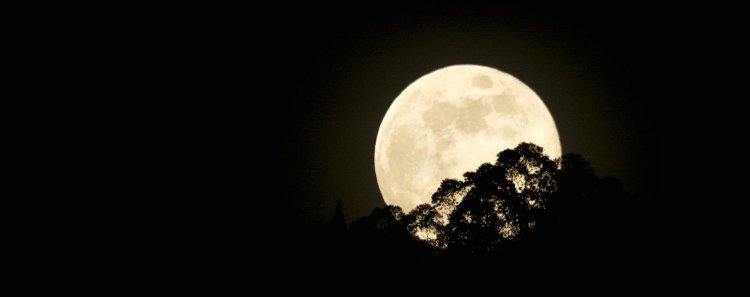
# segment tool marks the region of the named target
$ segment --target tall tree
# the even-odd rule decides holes
[[[558,165],[544,154],[541,147],[528,143],[522,143],[512,150],[506,150],[499,153],[495,164],[484,163],[475,171],[465,173],[463,181],[450,179],[444,180],[438,190],[433,196],[433,208],[423,207],[409,214],[421,218],[410,231],[413,233],[421,227],[433,228],[438,231],[436,241],[438,245],[454,250],[470,253],[483,253],[501,249],[519,235],[534,227],[539,213],[544,210],[557,188],[555,179]],[[439,222],[443,226],[435,226]]]

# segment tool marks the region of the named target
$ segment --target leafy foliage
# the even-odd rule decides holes
[[[462,181],[450,179],[444,180],[432,198],[434,208],[444,219],[435,221],[434,216],[416,216],[428,220],[415,224],[433,230],[437,233],[436,240],[438,246],[469,253],[483,253],[503,248],[518,235],[535,226],[538,213],[545,209],[550,198],[557,189],[555,177],[557,173],[557,163],[549,159],[543,152],[542,148],[530,143],[523,143],[514,149],[500,152],[495,164],[484,163],[475,171],[465,173]],[[426,207],[414,210],[423,213]],[[435,226],[435,222],[441,222],[443,226]]]
[[[495,162],[482,164],[474,171],[466,172],[461,179],[444,179],[432,196],[431,203],[422,204],[406,214],[400,207],[390,205],[374,209],[370,215],[354,221],[346,232],[337,232],[346,229],[340,204],[334,212],[331,235],[340,239],[328,241],[335,246],[323,246],[313,251],[317,255],[328,255],[339,260],[342,267],[357,267],[362,264],[371,267],[390,267],[394,264],[432,266],[438,265],[459,266],[474,265],[483,266],[490,261],[518,269],[552,261],[564,262],[600,250],[626,249],[633,251],[638,249],[630,239],[648,233],[648,208],[640,204],[646,202],[626,193],[619,181],[610,177],[599,179],[588,162],[581,155],[568,154],[557,160],[552,160],[544,154],[541,147],[528,143],[522,143],[515,148],[499,152]],[[620,259],[613,256],[608,259]]]

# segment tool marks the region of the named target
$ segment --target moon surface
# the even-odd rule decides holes
[[[529,87],[513,76],[493,68],[476,65],[455,65],[436,70],[421,77],[412,83],[395,99],[385,115],[378,132],[375,148],[374,164],[378,185],[386,204],[399,206],[405,211],[410,211],[418,205],[431,202],[431,196],[438,188],[442,180],[448,178],[461,179],[464,172],[475,170],[482,163],[495,163],[497,152],[515,147],[522,142],[529,142],[539,145],[550,158],[559,158],[562,152],[558,133],[552,116],[538,95]]]

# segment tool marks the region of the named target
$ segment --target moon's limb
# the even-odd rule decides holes
[[[407,212],[420,204],[430,202],[431,196],[444,178],[460,178],[464,172],[474,170],[484,162],[494,162],[499,151],[514,147],[521,142],[530,142],[540,145],[551,158],[559,158],[562,152],[556,127],[553,118],[537,94],[515,77],[495,69],[476,65],[456,65],[439,69],[421,77],[407,87],[394,101],[384,117],[377,136],[375,151],[375,169],[379,187],[386,203],[400,206]]]

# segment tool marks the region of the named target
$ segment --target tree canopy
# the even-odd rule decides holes
[[[465,173],[461,179],[444,179],[432,196],[430,203],[419,205],[406,214],[399,206],[390,205],[374,209],[369,216],[357,219],[347,228],[343,225],[344,217],[338,204],[333,217],[334,230],[347,230],[339,233],[345,240],[334,241],[341,245],[335,249],[323,246],[320,250],[324,253],[334,250],[348,255],[340,262],[346,265],[358,265],[355,260],[363,261],[367,265],[389,265],[394,262],[406,264],[431,265],[453,264],[464,265],[468,259],[476,259],[475,264],[483,263],[488,259],[501,259],[506,266],[517,260],[517,267],[527,267],[530,261],[547,261],[551,258],[562,260],[606,246],[611,248],[628,246],[628,239],[638,235],[648,227],[643,224],[646,220],[641,216],[646,208],[636,204],[645,201],[625,192],[620,182],[610,177],[600,179],[586,160],[578,154],[566,154],[559,159],[551,160],[538,145],[523,142],[516,147],[499,152],[494,163],[481,164],[476,170]]]
[[[546,209],[548,202],[557,190],[556,177],[558,173],[558,164],[545,155],[541,147],[528,143],[522,143],[514,149],[500,152],[494,164],[484,163],[475,171],[465,173],[463,180],[445,179],[432,197],[432,203],[420,205],[408,215],[410,230],[416,237],[428,240],[436,246],[471,253],[482,253],[500,249],[513,241],[515,237],[536,226],[536,218],[540,212]]]

